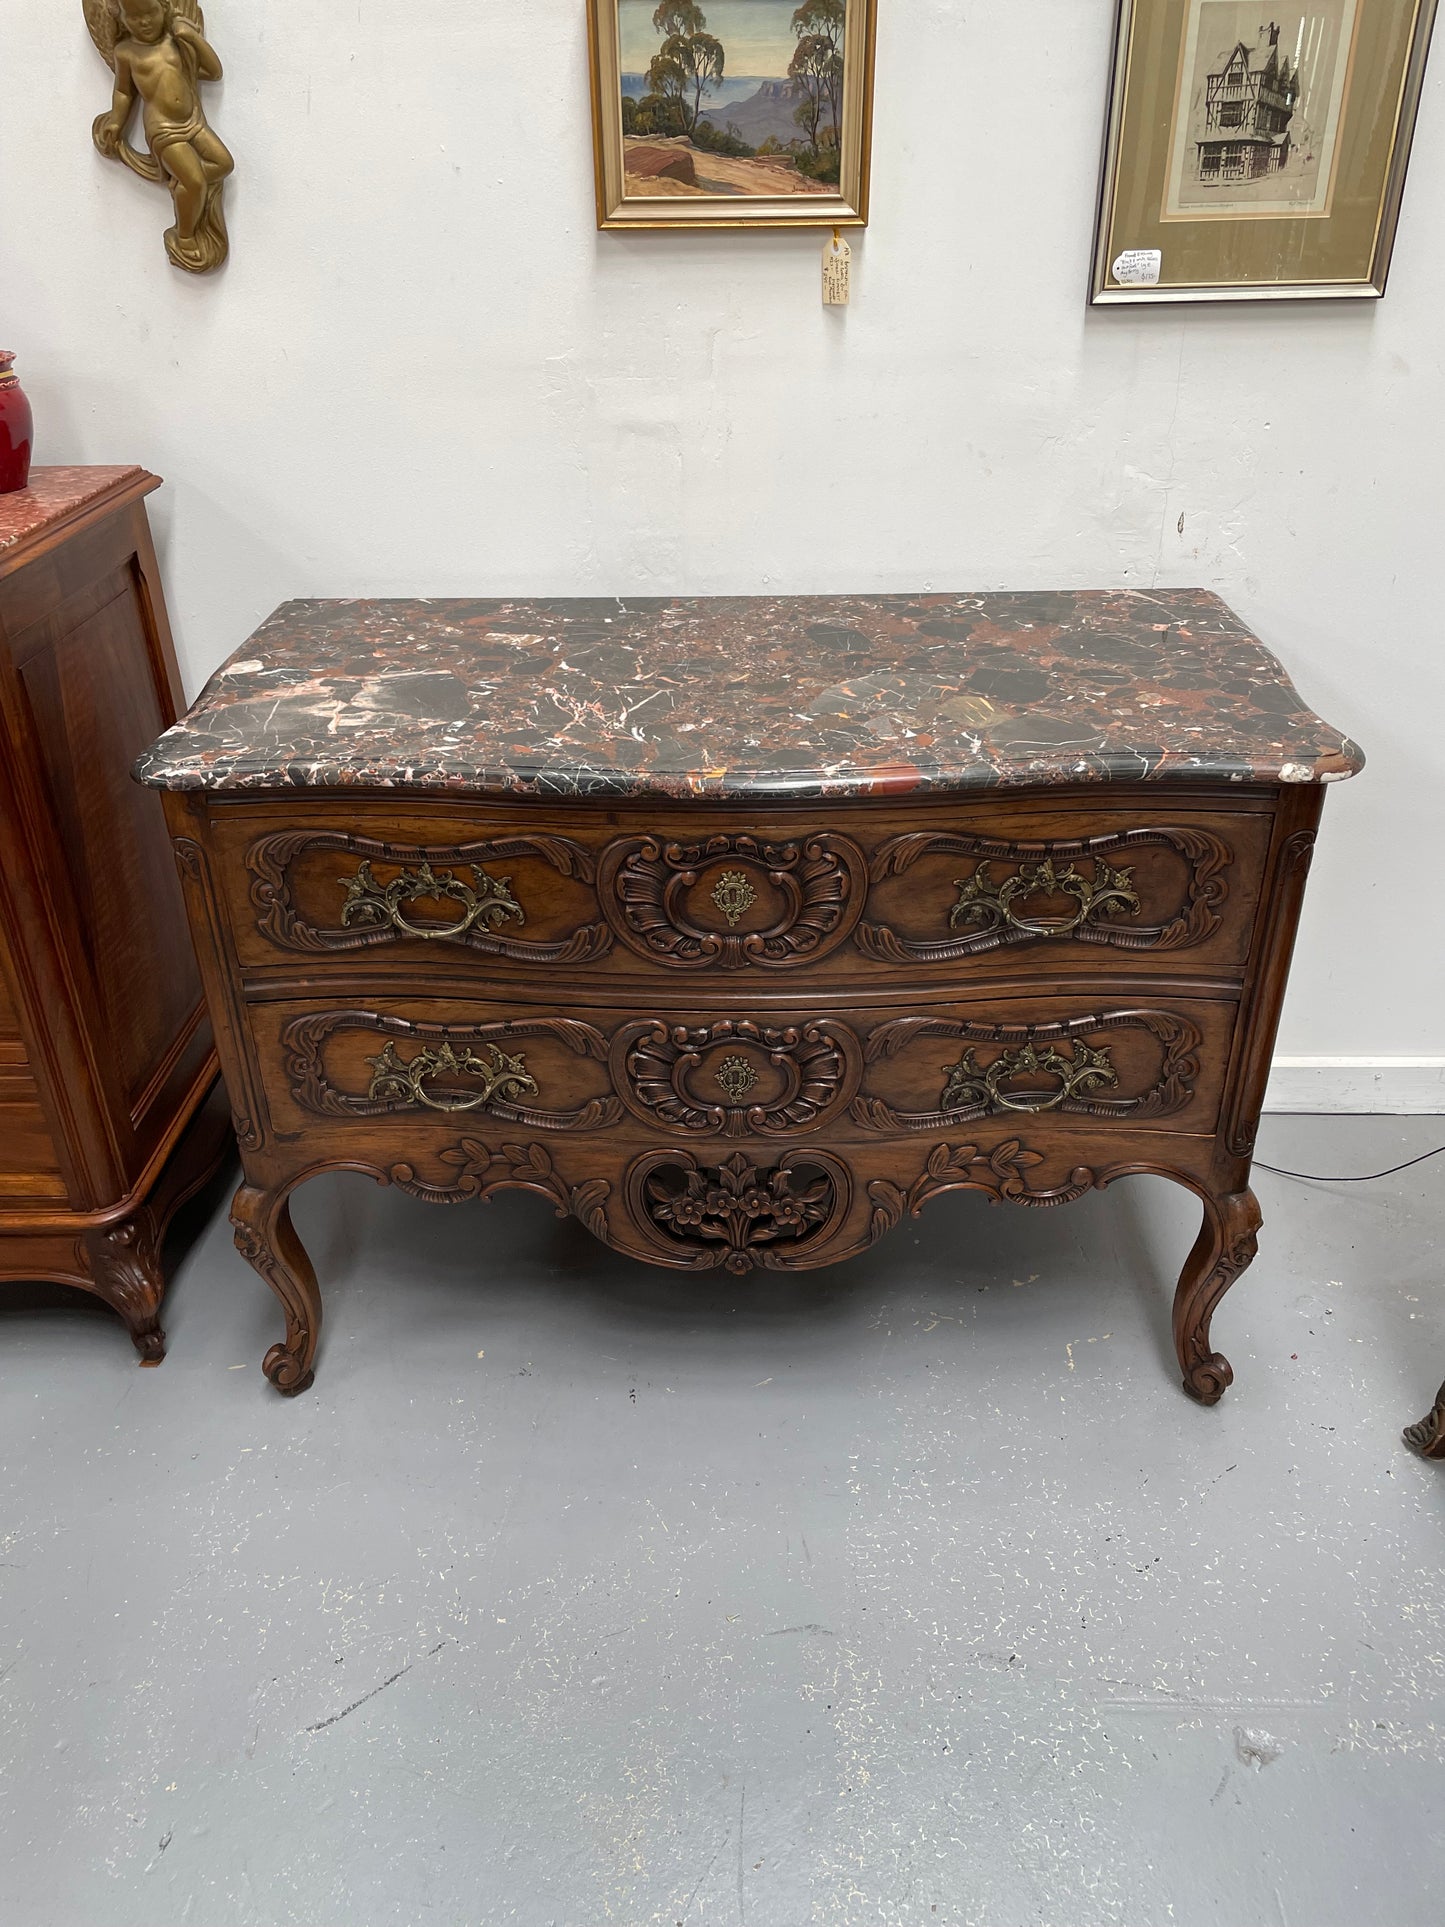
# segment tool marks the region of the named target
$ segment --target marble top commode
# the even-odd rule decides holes
[[[1364,764],[1359,748],[1306,707],[1277,660],[1215,595],[1199,590],[863,596],[524,600],[307,600],[285,603],[211,680],[191,713],[138,761],[136,776],[157,788],[225,790],[341,786],[438,789],[497,794],[770,798],[891,794],[1081,783],[1318,783],[1354,775]]]
[[[684,1273],[808,1270],[856,1256],[950,1191],[1048,1209],[1142,1171],[1173,1177],[1200,1199],[1204,1220],[1175,1289],[1174,1338],[1185,1390],[1211,1404],[1232,1377],[1210,1334],[1215,1308],[1253,1256],[1260,1215],[1248,1172],[1325,784],[1362,767],[1359,749],[1308,710],[1274,658],[1212,594],[1192,591],[555,601],[305,601],[280,608],[137,767],[161,789],[234,1113],[245,1178],[232,1206],[239,1249],[280,1300],[287,1326],[263,1370],[289,1396],[312,1383],[321,1323],[320,1287],[288,1213],[291,1191],[325,1169],[365,1172],[426,1202],[455,1205],[520,1188],[632,1258]]]

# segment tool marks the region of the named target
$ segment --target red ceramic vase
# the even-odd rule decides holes
[[[0,494],[18,491],[27,486],[31,461],[32,419],[30,405],[13,371],[13,352],[0,350]]]

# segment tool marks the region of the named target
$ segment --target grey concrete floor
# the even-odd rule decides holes
[[[1186,1194],[1145,1179],[1052,1213],[949,1198],[854,1265],[799,1280],[686,1280],[624,1263],[526,1197],[443,1211],[347,1177],[317,1182],[295,1207],[326,1287],[328,1331],[316,1390],[288,1403],[265,1386],[257,1361],[281,1328],[271,1297],[231,1250],[220,1189],[202,1202],[169,1299],[170,1359],[144,1373],[109,1316],[54,1291],[0,1297],[0,1917],[7,1927],[416,1927],[603,1927],[1095,1927],[1391,1927],[1438,1918],[1445,1903],[1445,1474],[1398,1443],[1445,1373],[1445,1158],[1371,1187],[1305,1187],[1261,1173],[1262,1253],[1215,1320],[1237,1384],[1214,1412],[1184,1399],[1168,1345],[1169,1290],[1198,1221]],[[1442,1120],[1272,1118],[1260,1154],[1315,1170],[1373,1169],[1445,1138]]]

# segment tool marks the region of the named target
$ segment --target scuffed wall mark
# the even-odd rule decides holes
[[[338,1713],[322,1721],[308,1726],[305,1730],[309,1732],[318,1732],[339,1722],[368,1702],[412,1670],[412,1665],[408,1664],[369,1692]]]
[[[1279,1758],[1284,1744],[1261,1728],[1236,1727],[1234,1736],[1236,1752],[1241,1763],[1259,1769],[1269,1765]]]
[[[802,1624],[783,1628],[771,1629],[766,1636],[773,1637],[802,1633],[830,1637],[836,1637],[834,1630],[815,1622],[809,1622]]]
[[[168,1829],[159,1842],[157,1853],[148,1863],[144,1870],[148,1874],[158,1867],[162,1857],[173,1840],[173,1829]]]
[[[415,1662],[411,1662],[383,1681],[376,1687],[336,1714],[305,1728],[306,1732],[319,1732],[347,1717],[411,1671]],[[449,1642],[444,1639],[428,1652],[427,1657],[435,1657]]]
[[[1217,1787],[1210,1799],[1210,1806],[1216,1805],[1225,1791],[1233,1769],[1226,1764]]]

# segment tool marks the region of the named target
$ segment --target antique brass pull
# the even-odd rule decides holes
[[[445,1113],[477,1110],[500,1099],[510,1103],[539,1092],[537,1083],[526,1070],[523,1055],[509,1056],[493,1044],[485,1045],[483,1055],[467,1048],[458,1053],[448,1040],[435,1049],[424,1049],[408,1061],[401,1058],[394,1042],[388,1041],[379,1056],[367,1060],[375,1072],[367,1094],[369,1102],[414,1104]],[[433,1093],[425,1088],[430,1080],[446,1076],[479,1078],[481,1087],[474,1091],[444,1090]]]
[[[1118,1077],[1105,1047],[1091,1048],[1076,1037],[1069,1041],[1070,1056],[1052,1046],[1041,1051],[1031,1042],[1013,1050],[1006,1050],[986,1068],[979,1067],[973,1046],[966,1048],[956,1064],[943,1067],[948,1074],[940,1108],[945,1112],[984,1106],[987,1110],[1037,1113],[1052,1110],[1082,1093],[1117,1084]],[[1002,1086],[1021,1076],[1043,1076],[1058,1079],[1058,1089],[1011,1092]]]
[[[996,882],[989,877],[987,860],[981,860],[967,878],[954,879],[960,894],[949,915],[951,929],[964,922],[990,930],[1009,928],[1042,937],[1065,937],[1086,924],[1099,922],[1127,911],[1137,913],[1141,905],[1131,882],[1132,868],[1114,869],[1095,857],[1093,878],[1083,877],[1072,865],[1056,870],[1052,856],[1038,862],[1021,864],[1014,874]],[[1020,900],[1043,895],[1072,897],[1079,907],[1071,917],[1030,918],[1014,908]]]
[[[403,935],[424,940],[458,940],[479,923],[494,931],[508,918],[525,923],[525,914],[513,895],[509,878],[494,878],[476,865],[470,866],[474,882],[470,885],[449,868],[435,871],[427,860],[415,869],[402,869],[390,884],[382,885],[375,877],[369,861],[363,861],[354,877],[338,879],[348,892],[342,914],[342,926],[376,927],[389,923]],[[452,924],[416,924],[403,915],[403,906],[414,899],[450,899],[463,905],[464,915]]]

